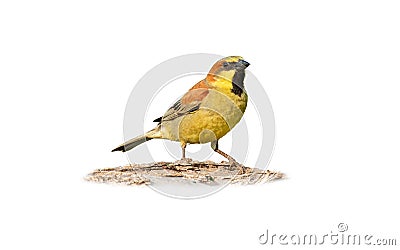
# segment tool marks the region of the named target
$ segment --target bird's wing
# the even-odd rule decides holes
[[[179,100],[173,105],[168,109],[162,118],[160,117],[153,121],[157,122],[166,121],[170,121],[187,114],[195,112],[199,109],[203,99],[207,96],[209,92],[208,89],[204,88],[192,88]]]

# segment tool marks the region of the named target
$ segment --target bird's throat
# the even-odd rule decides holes
[[[244,83],[245,71],[236,71],[233,77],[232,82],[232,87],[231,92],[240,97],[242,95],[244,87]]]

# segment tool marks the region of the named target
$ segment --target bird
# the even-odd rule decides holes
[[[181,161],[186,159],[185,149],[188,144],[198,144],[211,143],[211,148],[224,157],[231,163],[240,166],[234,158],[228,154],[220,150],[218,146],[218,140],[227,134],[242,118],[247,106],[248,96],[244,86],[245,70],[250,64],[240,56],[228,56],[217,61],[211,68],[205,78],[200,81],[193,86],[160,117],[153,121],[158,123],[153,129],[141,135],[127,141],[112,150],[112,152],[119,151],[126,152],[147,141],[154,139],[165,139],[180,142],[182,153]]]

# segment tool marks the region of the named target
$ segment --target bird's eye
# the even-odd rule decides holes
[[[223,67],[228,67],[229,65],[229,63],[228,62],[224,62],[223,65]]]

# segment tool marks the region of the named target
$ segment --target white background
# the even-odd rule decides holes
[[[78,1],[2,1],[0,5],[0,50],[1,164],[0,249],[152,249],[160,248],[188,249],[220,248],[261,249],[272,248],[258,243],[258,236],[268,228],[272,233],[329,233],[340,222],[347,223],[351,233],[368,233],[387,238],[396,236],[400,245],[399,189],[400,145],[399,93],[400,75],[400,7],[397,1],[277,1],[262,4],[243,1],[199,1],[195,3],[167,1]],[[252,63],[250,69],[264,85],[272,103],[276,117],[277,137],[275,151],[269,168],[286,172],[290,179],[259,186],[233,186],[207,198],[195,200],[178,200],[163,196],[146,187],[130,187],[85,183],[82,178],[93,169],[121,165],[127,161],[123,154],[109,152],[121,142],[124,108],[131,89],[144,73],[160,62],[179,55],[199,52],[242,56]]]

